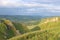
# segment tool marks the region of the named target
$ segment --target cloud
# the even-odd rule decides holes
[[[21,1],[17,0],[19,1],[15,0],[0,0],[0,6],[9,7],[15,7],[22,6],[23,5],[23,1],[19,0]]]
[[[22,0],[0,0],[0,6],[7,7],[27,7],[27,9],[28,7],[27,12],[42,12],[45,10],[49,12],[49,11],[52,12],[60,12],[60,5],[57,5],[53,4],[55,2],[58,2],[60,0],[32,0],[32,2],[26,2]],[[51,4],[37,3],[37,1],[42,2],[47,2],[45,3],[50,2],[50,3],[53,2],[53,3]],[[43,9],[40,9],[41,7]],[[29,0],[25,0],[27,1]],[[35,8],[36,6],[37,8]],[[38,7],[39,9],[37,9]],[[43,11],[41,11],[41,10],[42,10]]]
[[[32,12],[34,8],[35,13],[37,10],[38,12],[42,9],[44,9],[41,11],[43,12],[43,10],[44,10],[52,12],[60,12],[60,6],[58,6],[51,4],[41,4],[36,3],[32,4],[25,4],[25,6],[30,7],[32,8],[30,9],[31,8],[27,9]],[[40,9],[37,9],[38,7]],[[37,8],[35,8],[36,6]]]

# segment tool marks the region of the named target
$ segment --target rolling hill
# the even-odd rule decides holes
[[[4,18],[0,18],[0,40],[60,40],[60,17],[48,17],[48,18],[43,18],[40,20],[40,22],[38,21],[38,23],[37,24],[32,24],[32,25],[30,25],[30,26],[25,24],[25,23],[21,23],[16,21],[12,21]],[[32,26],[30,27],[30,26]],[[29,27],[28,26],[29,26]]]
[[[38,25],[39,28],[40,26],[40,30],[32,32],[26,33],[22,35],[13,37],[14,38],[8,39],[11,40],[60,40],[60,17],[52,17],[50,18],[46,18],[41,20],[41,21]]]

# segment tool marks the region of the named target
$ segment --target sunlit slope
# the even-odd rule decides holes
[[[38,30],[40,31],[36,31],[28,33],[14,37],[9,39],[10,40],[59,40],[60,38],[59,34],[60,35],[59,33],[55,34],[56,33],[47,32],[47,30]]]
[[[50,29],[60,27],[60,18],[58,17],[54,17],[52,18],[48,18],[41,20],[41,22],[39,24],[40,28],[44,30],[46,29]]]
[[[38,31],[36,31],[24,34],[23,35],[14,37],[8,40],[60,40],[60,18],[58,17],[51,17],[53,18],[48,18],[42,19],[40,23],[39,22],[38,27],[40,27],[40,30]]]

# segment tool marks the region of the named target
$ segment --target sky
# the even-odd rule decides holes
[[[0,15],[36,15],[49,16],[60,16],[60,0],[0,0]]]

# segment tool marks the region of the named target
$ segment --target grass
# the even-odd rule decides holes
[[[54,21],[54,22],[53,21],[52,22],[50,21],[46,23],[44,23],[46,20],[50,20],[53,19],[53,18],[50,19],[48,18],[48,19],[42,19],[42,21],[38,25],[34,27],[32,26],[31,29],[28,29],[27,26],[25,24],[17,23],[16,21],[15,23],[11,23],[9,21],[7,22],[8,25],[8,22],[10,23],[11,25],[14,25],[12,27],[15,27],[16,28],[16,30],[19,30],[19,33],[21,33],[20,35],[16,35],[15,37],[14,34],[15,32],[13,30],[10,29],[10,30],[8,29],[8,30],[6,30],[6,27],[7,27],[4,23],[0,23],[0,38],[1,40],[5,40],[5,39],[7,40],[60,40],[60,20],[57,21]],[[8,34],[7,36],[5,35],[5,32]],[[10,39],[6,39],[6,37]],[[4,35],[2,33],[4,33]],[[5,21],[6,22],[6,21]],[[9,27],[9,26],[8,27]],[[33,28],[32,27],[33,27]],[[7,31],[7,32],[6,31]]]
[[[50,40],[54,39],[54,34],[52,33],[47,32],[47,30],[41,30],[43,31],[38,30],[40,31],[31,32],[18,36],[14,37],[8,40],[49,40],[52,39]]]
[[[32,29],[36,31],[32,32],[29,32],[19,36],[14,37],[8,40],[60,40],[60,20],[53,22],[50,21],[46,23],[43,22],[47,20],[46,18],[44,21],[44,19],[37,25],[41,28],[39,29],[41,30],[37,31],[34,29]],[[51,19],[52,19],[52,18],[51,17]],[[49,18],[49,20],[50,20],[50,19]]]

